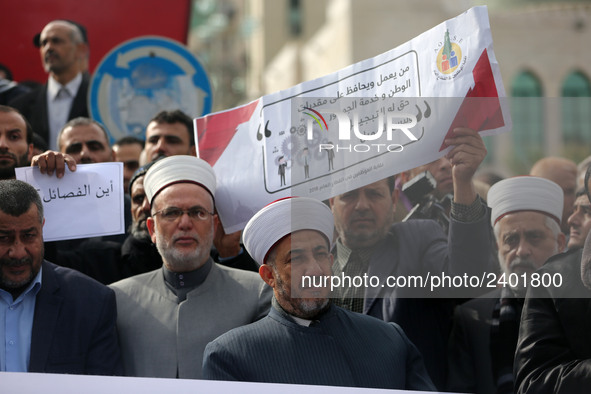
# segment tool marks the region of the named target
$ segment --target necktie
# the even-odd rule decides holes
[[[337,305],[355,312],[362,313],[363,311],[364,296],[365,290],[363,287],[355,287],[354,285],[359,279],[354,278],[361,278],[366,271],[367,264],[365,264],[358,253],[354,251],[352,251],[346,264],[343,270],[343,277],[342,286],[336,293],[337,297],[332,301]]]
[[[61,87],[58,92],[56,96],[56,99],[66,99],[70,97],[71,97],[71,95],[69,91],[66,87]]]

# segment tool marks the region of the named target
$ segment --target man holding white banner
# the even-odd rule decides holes
[[[498,64],[495,58],[486,7],[475,7],[455,18],[446,21],[415,38],[387,52],[351,65],[334,73],[262,97],[242,106],[195,119],[199,156],[212,165],[220,181],[217,192],[220,218],[227,233],[241,230],[250,217],[265,205],[279,198],[294,195],[302,195],[324,200],[438,159],[450,151],[450,146],[444,142],[457,127],[466,127],[487,136],[510,130],[511,121]],[[248,163],[236,177],[236,163]]]
[[[354,64],[336,72],[260,98],[240,107],[195,119],[200,156],[212,165],[218,176],[219,184],[216,196],[220,217],[227,232],[239,231],[261,207],[279,198],[296,195],[331,201],[341,244],[350,250],[361,249],[365,266],[351,273],[343,271],[348,261],[337,247],[336,272],[351,278],[376,277],[375,286],[359,286],[360,293],[333,294],[340,300],[362,299],[352,309],[406,325],[409,335],[415,335],[419,349],[426,353],[427,367],[438,386],[444,387],[446,343],[453,303],[432,298],[469,298],[486,292],[474,284],[486,273],[496,274],[498,267],[490,264],[491,240],[485,207],[476,195],[471,178],[486,154],[481,137],[511,130],[511,121],[502,80],[494,53],[486,7],[475,7],[456,17],[444,22],[390,51]],[[390,231],[396,194],[386,178],[438,159],[446,154],[452,159],[455,197],[454,221],[449,240],[435,222],[412,221]],[[387,278],[399,275],[431,286],[398,282],[384,283]],[[363,242],[349,244],[348,230],[358,230]],[[236,163],[249,163],[236,177]],[[372,198],[381,199],[383,204],[372,204]]]
[[[60,131],[58,138],[59,152],[49,150],[32,158],[32,167],[38,167],[41,173],[56,176],[55,183],[59,182],[64,176],[67,168],[71,171],[76,171],[76,165],[100,163],[109,163],[114,161],[114,154],[109,143],[108,135],[103,125],[89,118],[79,117],[68,121]],[[125,239],[124,230],[127,226],[123,225],[120,233],[98,237],[71,237],[46,244],[46,254],[50,260],[67,267],[75,269],[95,279],[104,284],[108,284],[121,279],[121,274],[118,260],[120,251],[120,246]],[[112,208],[122,208],[121,213],[126,223],[130,222],[129,213],[129,199],[123,196],[116,206],[113,202]],[[120,184],[120,179],[115,179],[116,184]]]
[[[334,216],[338,239],[333,250],[335,258],[332,274],[344,283],[332,293],[335,304],[354,311],[399,324],[422,353],[431,378],[440,389],[444,388],[447,341],[454,304],[450,299],[459,294],[464,297],[472,296],[470,288],[465,295],[456,292],[462,290],[452,287],[423,289],[417,284],[410,286],[399,281],[398,286],[393,286],[387,282],[390,277],[406,278],[419,276],[423,278],[445,274],[450,276],[481,275],[486,272],[491,248],[491,242],[486,214],[486,207],[474,190],[472,177],[487,153],[480,135],[471,129],[458,128],[447,142],[455,147],[448,155],[452,168],[454,191],[449,236],[446,236],[438,224],[431,220],[414,220],[393,224],[393,218],[397,196],[393,180],[383,180],[329,199]],[[347,286],[345,279],[350,278],[352,282],[366,276],[379,279],[378,286]],[[492,273],[496,267],[487,270]]]

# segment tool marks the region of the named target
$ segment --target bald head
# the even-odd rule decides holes
[[[564,193],[564,201],[563,218],[561,228],[563,233],[568,234],[569,228],[567,221],[569,217],[572,213],[575,200],[575,194],[577,187],[577,166],[575,162],[566,158],[556,157],[548,157],[538,160],[531,168],[530,175],[548,179],[558,184],[562,189]]]
[[[81,43],[84,41],[81,30],[75,24],[65,20],[55,20],[48,23],[44,28],[41,33],[42,35],[52,28],[56,27],[60,27],[64,28],[68,30],[70,39],[75,43]]]

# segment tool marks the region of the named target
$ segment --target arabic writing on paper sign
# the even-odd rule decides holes
[[[45,203],[48,203],[56,199],[63,199],[85,197],[93,197],[98,198],[109,197],[110,194],[113,193],[113,182],[112,179],[107,187],[98,186],[96,190],[93,194],[93,189],[90,184],[84,184],[82,190],[82,186],[78,186],[76,191],[69,191],[60,190],[60,187],[54,188],[49,188],[46,193],[42,192],[38,187],[37,191],[43,196],[42,198]]]
[[[35,187],[39,194],[44,206],[45,223],[44,228],[44,241],[51,241],[91,237],[123,233],[125,229],[124,218],[123,177],[123,167],[122,163],[79,164],[75,172],[66,171],[64,177],[59,179],[53,176],[41,174],[38,168],[26,167],[16,169],[17,178],[26,182]]]

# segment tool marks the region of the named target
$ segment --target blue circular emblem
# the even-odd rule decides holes
[[[146,126],[151,118],[161,111],[180,109],[194,119],[211,112],[212,102],[212,89],[206,72],[194,55],[182,44],[167,38],[149,36],[129,40],[112,49],[101,61],[95,71],[90,84],[88,101],[89,111],[93,119],[105,125],[112,143],[121,138],[129,135],[144,139]]]

